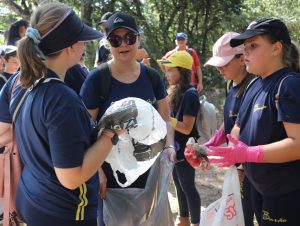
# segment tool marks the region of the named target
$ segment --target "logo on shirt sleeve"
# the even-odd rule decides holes
[[[254,112],[265,109],[268,107],[264,105],[260,106],[259,104],[255,104],[253,111]]]

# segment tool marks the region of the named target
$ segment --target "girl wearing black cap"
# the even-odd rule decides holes
[[[254,207],[259,225],[265,226],[278,225],[294,226],[299,224],[300,210],[297,205],[300,201],[300,181],[298,180],[300,168],[300,105],[299,98],[300,94],[299,57],[299,51],[291,40],[286,26],[281,20],[270,18],[252,22],[244,33],[231,39],[230,45],[234,47],[243,43],[245,47],[244,53],[247,72],[261,76],[247,90],[239,112],[238,118],[231,134],[240,139],[238,140],[229,135],[227,136],[233,147],[208,147],[211,149],[210,156],[220,156],[219,160],[212,157],[211,162],[226,166],[236,163],[242,163],[246,174],[252,185],[262,198],[252,197]]]
[[[18,53],[21,65],[20,76],[20,84],[29,91],[20,110],[15,123],[16,137],[24,167],[19,183],[16,201],[17,211],[28,226],[56,226],[77,225],[96,226],[99,182],[96,172],[111,149],[112,145],[111,139],[115,134],[110,131],[106,131],[95,144],[91,146],[90,139],[92,125],[89,115],[77,94],[63,83],[64,77],[67,70],[78,62],[84,51],[84,42],[100,38],[100,33],[83,24],[77,15],[66,5],[59,3],[49,3],[40,5],[33,14],[31,18],[31,27],[27,29],[26,36],[19,43]],[[15,92],[12,101],[10,110],[14,111],[15,101],[19,103],[22,92]],[[48,83],[48,79],[54,79]]]
[[[81,89],[81,95],[84,102],[87,107],[90,114],[95,121],[99,120],[111,103],[118,100],[128,97],[137,97],[146,100],[155,106],[162,117],[169,124],[168,131],[167,144],[165,152],[168,153],[171,159],[175,160],[175,153],[173,143],[173,131],[170,122],[167,100],[167,94],[162,80],[158,72],[151,69],[156,85],[152,84],[149,74],[150,68],[146,68],[143,64],[138,63],[135,58],[140,43],[138,27],[135,20],[132,16],[122,12],[118,12],[108,18],[106,25],[106,29],[107,39],[110,45],[110,50],[113,58],[101,66],[102,68],[106,67],[111,79],[109,90],[106,98],[103,98],[101,87],[99,83],[99,77],[103,75],[98,71],[98,69],[91,71]],[[106,163],[102,167],[107,178],[107,188],[121,188],[114,177],[110,164]],[[130,187],[140,188],[144,188],[148,177],[149,170],[139,177]],[[101,195],[103,198],[106,188],[106,184],[103,184],[103,189]],[[121,175],[119,180],[126,182],[124,176]]]

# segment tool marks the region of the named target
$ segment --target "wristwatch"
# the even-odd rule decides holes
[[[113,137],[111,139],[113,145],[116,145],[118,143],[119,139],[118,135],[117,134],[116,132]]]

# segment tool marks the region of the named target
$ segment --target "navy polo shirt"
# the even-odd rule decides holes
[[[67,189],[60,184],[55,174],[54,167],[61,168],[69,168],[78,167],[82,165],[85,150],[89,148],[90,144],[91,122],[88,112],[78,96],[74,91],[61,82],[54,81],[46,83],[43,83],[34,88],[26,98],[25,102],[16,121],[16,137],[24,167],[19,184],[19,188],[31,205],[48,214],[64,219],[83,220],[96,218],[97,212],[99,181],[96,174],[78,188],[73,190]],[[58,77],[55,73],[49,70],[46,77]]]
[[[225,134],[230,134],[231,131],[235,123],[242,101],[243,94],[240,94],[238,97],[237,94],[240,88],[240,84],[238,84],[238,85],[230,87],[228,94],[225,101],[224,108],[224,128]]]
[[[81,87],[84,82],[86,78],[86,73],[83,69],[80,64],[77,64],[67,70],[65,77],[64,82],[77,93],[79,94],[80,92]]]
[[[0,91],[5,84],[7,82],[2,78],[0,76]],[[5,72],[3,72],[2,75],[8,80],[11,76],[12,74]]]
[[[9,111],[10,102],[11,98],[11,94],[14,82],[17,77],[16,74],[12,76],[10,76],[10,77],[3,87],[0,94],[0,121],[6,123],[12,123],[12,117]],[[20,92],[25,93],[25,90],[20,87],[22,86],[18,85],[17,84],[15,91],[15,93],[19,93]],[[4,147],[2,148],[0,148],[0,152],[1,154],[4,150]]]
[[[240,140],[251,146],[269,144],[286,138],[287,136],[282,122],[296,123],[300,123],[300,76],[287,68],[283,68],[264,79],[257,79],[248,89],[240,109],[238,118],[236,124],[240,126]],[[276,164],[266,163],[262,164],[254,163],[244,163],[243,166],[249,179],[257,190],[264,195],[276,195],[285,194],[300,189],[300,180],[297,179],[300,171],[300,160],[291,162]],[[277,109],[275,102],[275,97],[280,83],[283,77],[290,75],[282,84]]]
[[[107,98],[104,100],[101,98],[100,85],[98,81],[98,77],[101,76],[97,70],[92,70],[82,86],[80,94],[82,97],[83,101],[88,109],[94,109],[99,108],[99,112],[97,120],[99,120],[111,103],[128,97],[134,97],[143,99],[150,103],[156,108],[156,101],[163,99],[167,96],[167,93],[163,82],[161,77],[158,72],[156,74],[158,82],[157,90],[154,92],[151,81],[144,65],[140,64],[141,68],[141,72],[137,80],[132,83],[123,83],[117,80],[113,77],[111,77],[111,82],[109,92]],[[157,94],[155,97],[155,93]]]
[[[172,113],[172,117],[176,117],[178,121],[183,121],[183,116],[186,115],[192,116],[196,118],[200,107],[199,98],[197,90],[193,87],[191,86],[190,85],[184,93],[181,102],[181,106],[179,110],[179,112],[173,111]],[[184,150],[187,142],[190,136],[191,135],[186,135],[181,133],[177,131],[175,131],[175,136],[177,161],[178,160],[184,159]]]
[[[12,118],[9,111],[9,107],[11,98],[11,94],[14,82],[17,77],[16,75],[12,76],[11,76],[3,87],[0,94],[0,109],[1,107],[0,116],[0,120],[1,122],[10,123],[12,122]],[[19,92],[19,90],[22,90],[21,86],[17,85],[16,88],[15,92]],[[24,94],[24,91],[23,92]]]

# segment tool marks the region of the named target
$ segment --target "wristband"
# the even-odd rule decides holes
[[[171,123],[174,128],[176,127],[178,120],[175,118],[171,117]]]
[[[169,146],[165,146],[163,150],[171,148],[172,149],[175,151],[175,147],[172,145],[167,145]]]

